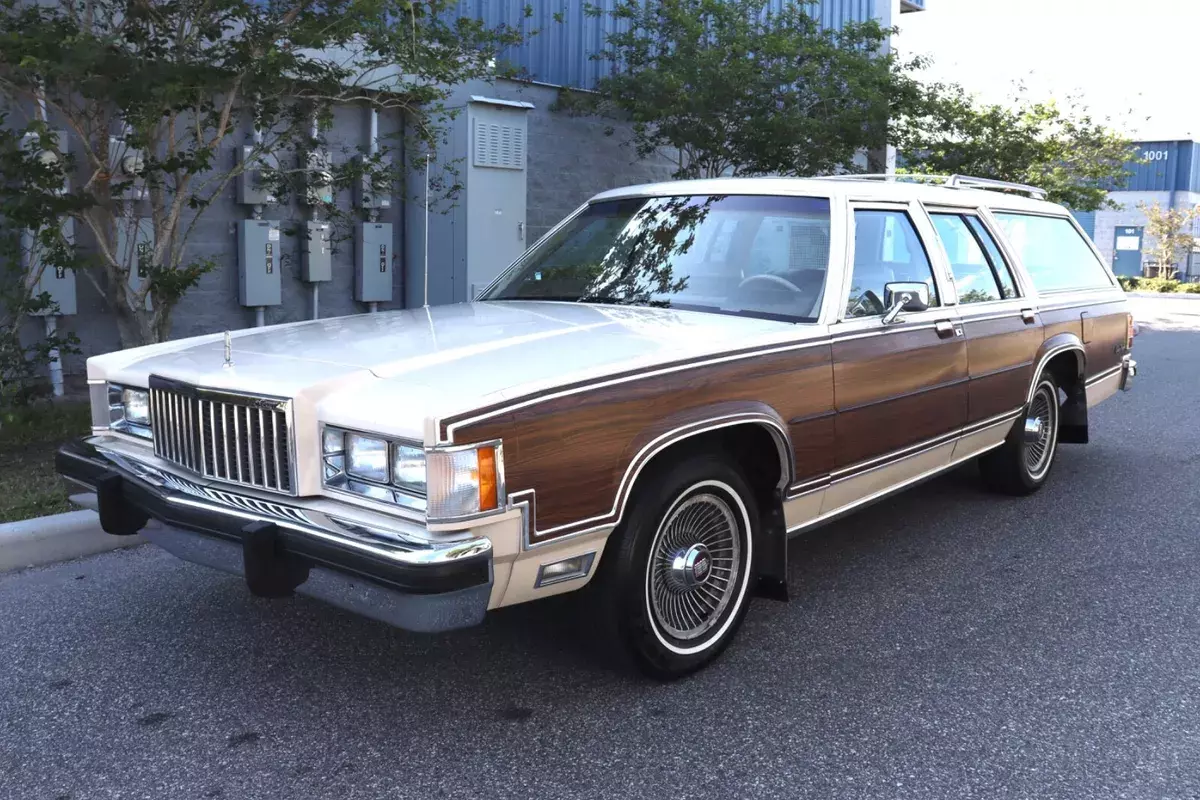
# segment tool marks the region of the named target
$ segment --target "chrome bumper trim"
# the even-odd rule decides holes
[[[487,611],[491,589],[491,582],[458,590],[433,594],[413,594],[401,592],[333,570],[313,566],[306,580],[295,589],[296,593],[311,597],[357,614],[407,630],[425,633],[448,631],[472,626],[481,623]],[[239,543],[207,536],[153,521],[141,532],[146,539],[182,560],[240,576],[244,574],[242,547]]]

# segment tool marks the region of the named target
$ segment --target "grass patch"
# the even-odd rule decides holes
[[[54,468],[54,453],[58,446],[70,439],[87,434],[90,430],[90,413],[86,403],[56,403],[0,412],[0,523],[25,519],[72,510],[66,498],[75,490],[57,474]]]

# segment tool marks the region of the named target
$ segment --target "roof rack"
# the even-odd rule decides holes
[[[1020,183],[955,174],[949,175],[874,173],[872,174],[848,174],[825,176],[819,176],[823,180],[903,182],[926,183],[940,185],[946,188],[967,188],[988,190],[1011,191],[1027,194],[1034,199],[1045,200],[1047,195],[1046,191],[1038,187]]]

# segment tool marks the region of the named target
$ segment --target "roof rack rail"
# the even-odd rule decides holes
[[[988,190],[1011,191],[1027,194],[1034,199],[1045,200],[1047,195],[1046,191],[1038,187],[1020,183],[955,174],[951,175],[937,175],[913,173],[870,173],[866,174],[844,174],[819,177],[824,180],[858,181],[908,182],[937,184],[947,188],[967,188]]]

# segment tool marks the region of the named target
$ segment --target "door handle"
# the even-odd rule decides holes
[[[956,334],[955,326],[948,320],[939,320],[935,322],[935,329],[939,338],[950,338]]]
[[[1036,320],[1036,315],[1033,309],[1021,309],[1021,316],[1025,324],[1033,324]]]

